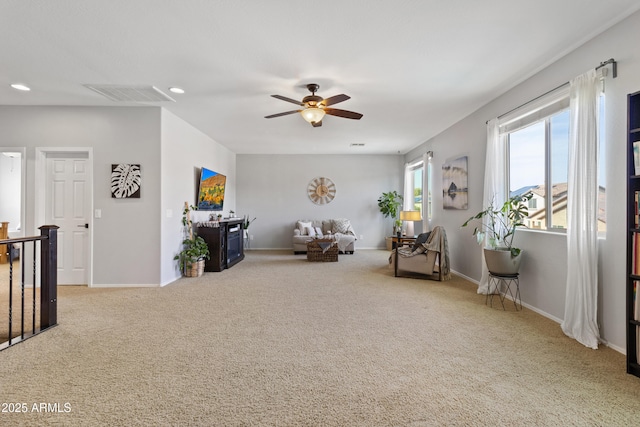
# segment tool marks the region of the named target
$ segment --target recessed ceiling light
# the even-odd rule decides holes
[[[25,85],[21,84],[11,84],[11,87],[18,90],[25,91],[30,91],[30,88]]]
[[[178,94],[184,94],[185,92],[182,88],[176,87],[170,87],[169,90],[170,92]]]

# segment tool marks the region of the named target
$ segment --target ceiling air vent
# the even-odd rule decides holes
[[[350,146],[353,147],[363,147],[366,145],[363,143],[351,143]]]
[[[92,85],[88,84],[84,86],[104,96],[112,101],[123,102],[174,102],[176,101],[153,86],[135,86],[113,85]]]

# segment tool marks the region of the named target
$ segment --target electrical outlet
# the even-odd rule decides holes
[[[361,233],[360,238],[360,240],[364,240],[364,237]]]
[[[250,236],[250,240],[254,240],[254,235],[250,235],[249,238]]]

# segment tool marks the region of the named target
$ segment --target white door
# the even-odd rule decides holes
[[[89,164],[88,153],[65,153],[47,153],[46,167],[45,224],[58,225],[58,264],[57,277],[59,285],[71,285],[88,284],[89,225],[90,211]]]

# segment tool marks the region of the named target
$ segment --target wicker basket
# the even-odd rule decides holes
[[[338,248],[334,241],[329,239],[318,239],[307,242],[307,260],[314,262],[338,262]],[[333,242],[334,244],[325,251],[318,245],[318,242]]]
[[[203,274],[204,270],[205,262],[204,260],[200,260],[196,262],[189,264],[186,265],[184,275],[186,277],[199,277]]]

